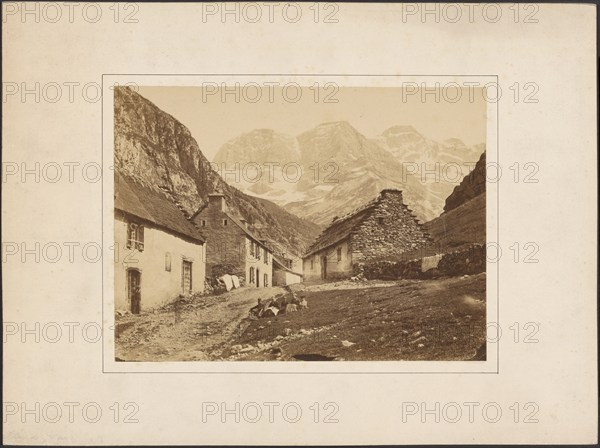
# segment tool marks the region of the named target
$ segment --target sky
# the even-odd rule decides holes
[[[246,132],[266,128],[292,136],[296,136],[324,122],[347,121],[368,138],[376,137],[391,126],[400,125],[411,125],[425,137],[438,141],[457,137],[470,146],[486,142],[486,103],[481,89],[473,89],[470,96],[467,89],[462,89],[458,101],[453,100],[459,95],[456,89],[448,90],[446,97],[455,102],[446,101],[441,93],[437,102],[433,93],[424,97],[419,93],[410,95],[396,87],[340,87],[336,92],[333,86],[319,90],[305,87],[300,90],[293,87],[288,89],[248,86],[238,88],[223,96],[221,91],[212,92],[201,87],[162,87],[138,86],[137,91],[187,127],[207,158],[211,160],[224,143]]]

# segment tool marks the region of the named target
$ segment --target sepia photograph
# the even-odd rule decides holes
[[[597,5],[576,3],[212,2],[20,2],[2,1],[2,209],[3,427],[0,443],[9,446],[339,446],[598,445],[598,197]]]
[[[115,361],[486,361],[486,166],[487,105],[485,88],[451,81],[428,88],[424,82],[399,82],[396,87],[353,87],[330,81],[303,86],[296,82],[266,83],[259,80],[225,84],[207,81],[197,86],[115,86],[114,91],[114,267]]]

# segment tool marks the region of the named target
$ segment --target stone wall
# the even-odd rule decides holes
[[[310,281],[322,279],[323,262],[326,258],[326,279],[340,279],[352,276],[353,253],[351,251],[348,240],[343,240],[336,244],[326,248],[310,256],[305,258],[304,262],[303,271],[305,280]],[[311,258],[314,260],[311,267]],[[338,260],[338,252],[340,256]]]
[[[281,286],[290,285],[294,284],[301,283],[303,279],[301,275],[284,270],[274,266],[273,273],[273,286]]]
[[[245,231],[226,214],[228,208],[224,198],[219,195],[209,195],[209,204],[193,219],[196,225],[207,239],[206,248],[206,262],[207,276],[214,279],[225,274],[236,275],[245,281],[247,285],[252,284],[262,286],[272,284],[272,270],[273,258],[271,252],[267,251],[267,258],[264,257],[265,248],[261,244],[259,252],[253,252],[250,248],[252,241]],[[250,281],[250,271],[252,267],[255,273],[253,282]],[[261,275],[257,283],[256,271]]]
[[[194,218],[194,222],[201,232],[207,239],[206,250],[207,276],[214,277],[220,274],[221,276],[223,270],[231,270],[227,273],[245,277],[246,268],[246,247],[245,242],[246,238],[243,232],[224,212],[225,204],[216,198],[211,200],[206,208]],[[226,219],[228,220],[226,225],[223,224]]]
[[[389,280],[396,279],[423,279],[434,278],[444,276],[453,276],[477,274],[486,270],[486,246],[481,244],[475,244],[462,250],[443,254],[436,268],[422,272],[422,258],[412,260],[390,261],[380,261],[361,263],[356,264],[354,270],[355,275],[363,274],[368,280],[375,279]]]
[[[358,263],[370,260],[397,256],[404,252],[417,249],[430,242],[430,239],[411,211],[403,202],[401,191],[385,190],[382,193],[382,198],[375,206],[374,210],[370,212],[368,217],[363,221],[356,232],[352,234],[351,241],[353,262]]]

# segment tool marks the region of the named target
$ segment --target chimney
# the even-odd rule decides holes
[[[403,193],[401,190],[395,189],[385,189],[381,191],[381,197],[383,198],[387,197],[390,194],[396,195],[402,202],[403,200]]]
[[[248,229],[248,222],[244,219],[242,219],[240,220],[242,224],[243,224],[246,229]]]
[[[225,197],[222,193],[218,192],[213,193],[208,195],[209,202],[209,206],[219,208],[220,211],[227,211],[227,206],[225,201]]]

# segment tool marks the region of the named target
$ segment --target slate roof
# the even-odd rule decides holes
[[[273,256],[274,265],[278,266],[282,269],[293,274],[303,277],[303,276],[304,275],[294,271],[288,267],[286,266],[285,262],[278,257],[274,255]]]
[[[270,252],[272,252],[272,250],[266,242],[248,229],[240,220],[227,211],[223,213],[234,223],[249,237],[264,247]]]
[[[392,192],[401,193],[401,190],[391,189],[383,189],[377,197],[361,207],[340,218],[333,222],[322,232],[314,243],[308,249],[304,257],[309,256],[326,248],[336,244],[344,240],[350,236],[370,214],[370,213],[381,200],[385,192]]]
[[[195,226],[185,217],[183,213],[177,206],[174,201],[163,192],[151,188],[136,181],[128,179],[117,173],[115,176],[115,199],[114,208],[154,224],[159,227],[189,238],[202,243],[206,241]]]
[[[226,216],[243,231],[243,233],[266,249],[272,253],[274,252],[269,241],[265,240],[265,238],[262,238],[253,232],[238,218],[234,215],[228,210],[221,212]],[[206,202],[200,209],[195,212],[191,219],[194,220],[200,216],[201,212],[209,206],[209,202]]]

